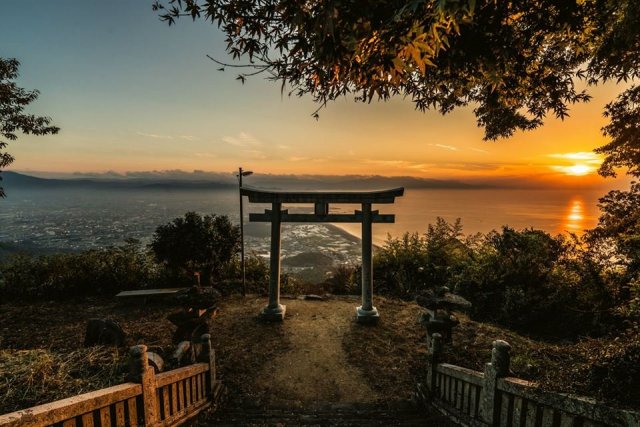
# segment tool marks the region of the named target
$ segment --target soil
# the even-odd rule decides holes
[[[359,326],[353,319],[359,298],[335,296],[323,301],[283,298],[281,302],[287,306],[286,320],[280,323],[261,322],[257,315],[267,301],[265,296],[231,296],[221,301],[219,315],[209,323],[213,344],[216,351],[219,377],[226,386],[228,404],[235,407],[272,408],[308,408],[314,405],[358,404],[371,405],[392,401],[405,402],[410,399],[417,383],[424,381],[426,345],[424,328],[417,322],[422,309],[414,303],[378,297],[374,301],[382,317],[376,327]],[[164,355],[172,351],[171,336],[175,328],[165,317],[180,308],[167,303],[131,304],[124,305],[111,299],[92,299],[84,301],[0,304],[0,414],[123,382],[126,369],[127,346],[143,343]],[[547,343],[531,339],[491,324],[475,322],[459,314],[460,325],[454,329],[453,344],[445,346],[444,361],[477,370],[490,360],[491,344],[494,339],[505,339],[512,344],[512,371],[516,377],[538,381],[544,388],[590,396],[589,375],[593,355],[619,347],[621,342],[615,339],[583,340],[576,343]],[[93,317],[114,319],[119,322],[127,334],[126,346],[116,350],[82,350],[86,322]],[[635,398],[620,402],[627,407],[638,407]],[[637,343],[638,332],[634,332],[625,342]],[[28,395],[14,390],[29,390]]]
[[[391,303],[382,298],[376,301],[383,317],[377,328],[358,325],[354,319],[359,299],[351,297],[335,297],[322,301],[291,299],[281,300],[287,307],[286,320],[281,323],[261,322],[256,315],[266,303],[265,297],[229,297],[221,302],[218,316],[209,323],[217,359],[219,376],[227,388],[230,400],[247,402],[253,406],[306,407],[313,404],[374,403],[382,400],[409,399],[415,388],[414,365],[425,351],[409,352],[422,344],[419,328],[416,321],[419,307],[401,302]],[[120,323],[127,334],[126,346],[142,343],[164,355],[172,352],[171,335],[175,328],[165,317],[179,308],[164,304],[123,304],[98,299],[83,302],[0,305],[0,350],[11,352],[22,350],[45,349],[53,354],[70,354],[82,347],[87,319],[95,317],[113,319]],[[398,333],[398,324],[390,321],[405,308],[404,321],[411,320],[413,331]],[[45,393],[40,401],[36,396],[28,404],[43,403],[53,395]],[[2,402],[0,409],[16,406],[20,402]],[[118,351],[122,360],[126,359],[127,346]],[[54,398],[63,398],[65,390],[61,390]],[[71,388],[67,393],[73,394],[77,391]],[[114,375],[114,381],[122,378]]]
[[[239,297],[224,301],[213,327],[214,344],[217,348],[219,368],[231,399],[249,400],[250,405],[298,408],[319,405],[343,403],[371,403],[388,400],[391,395],[396,399],[410,399],[415,387],[414,379],[408,370],[412,360],[419,358],[421,353],[408,358],[407,347],[415,348],[419,343],[403,344],[404,340],[420,339],[420,333],[398,334],[393,322],[385,322],[384,314],[378,327],[368,327],[355,323],[355,307],[360,304],[357,297],[333,297],[323,301],[303,300],[292,298],[281,300],[286,307],[286,320],[281,323],[260,322],[255,316],[267,301],[263,297],[243,302]],[[411,317],[417,329],[417,306],[413,305]],[[377,357],[365,358],[374,346],[379,351]],[[386,344],[382,346],[375,338],[377,330]],[[234,342],[235,333],[245,335]],[[390,371],[385,376],[379,373],[386,370]],[[395,338],[388,338],[391,330]],[[378,302],[386,305],[382,299]]]

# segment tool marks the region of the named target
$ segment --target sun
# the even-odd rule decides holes
[[[573,164],[565,165],[552,165],[551,168],[568,176],[584,176],[595,172],[602,162],[600,156],[592,152],[575,152],[571,153],[559,153],[547,155],[547,156],[556,159],[561,159]]]
[[[553,165],[552,168],[566,175],[571,176],[584,176],[589,174],[595,171],[596,167],[592,165],[584,164],[572,164],[574,165],[567,166]]]
[[[568,175],[577,176],[582,176],[586,175],[595,171],[595,167],[589,165],[581,164],[574,164],[575,165],[564,167],[563,172]]]

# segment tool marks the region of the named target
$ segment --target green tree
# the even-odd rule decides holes
[[[534,0],[497,1],[493,0],[342,0],[310,2],[291,0],[156,0],[152,6],[170,26],[181,16],[211,21],[226,35],[227,51],[234,59],[247,58],[247,64],[229,64],[250,69],[237,77],[242,81],[251,74],[264,73],[292,94],[301,95],[309,94],[321,105],[351,93],[358,101],[385,100],[397,95],[411,99],[419,110],[435,109],[445,114],[460,106],[473,105],[478,125],[484,128],[486,139],[511,136],[514,131],[532,129],[541,125],[548,113],[560,118],[566,117],[570,104],[589,100],[589,95],[576,89],[575,80],[582,79],[594,84],[601,81],[631,79],[640,76],[640,26],[640,3],[634,0],[580,0],[576,1]]]
[[[415,298],[416,294],[428,289],[443,286],[450,286],[455,283],[453,279],[457,276],[470,257],[471,251],[463,235],[461,219],[457,219],[454,223],[449,223],[442,218],[438,217],[435,224],[429,224],[424,235],[405,233],[402,238],[388,238],[383,247],[376,251],[374,258],[374,278],[377,282],[376,288],[385,292],[405,298]]]
[[[156,260],[175,272],[188,275],[198,272],[202,272],[204,284],[213,285],[214,280],[219,279],[221,274],[239,250],[240,238],[239,227],[232,224],[227,216],[213,215],[202,216],[194,212],[187,212],[184,217],[177,218],[167,224],[159,226],[155,232],[150,246],[155,256]]]
[[[136,239],[127,239],[124,245],[89,250],[77,253],[60,253],[35,257],[22,253],[15,254],[0,262],[0,294],[8,300],[41,299],[55,299],[93,295],[114,296],[118,291],[154,286],[159,279],[157,266],[146,249]]]
[[[0,137],[12,141],[17,140],[17,132],[36,135],[56,134],[60,128],[51,125],[51,119],[47,117],[41,117],[25,113],[23,109],[36,100],[39,94],[38,90],[27,90],[18,86],[14,81],[18,76],[19,62],[15,59],[0,58]],[[0,172],[14,161],[14,157],[6,151],[8,143],[0,139]],[[0,185],[0,198],[4,198],[6,195],[3,189]]]
[[[599,248],[607,262],[614,265],[609,268],[609,281],[616,304],[622,312],[640,319],[640,183],[633,181],[628,191],[613,190],[600,199],[599,207],[601,212],[597,226],[587,234],[587,239],[590,244]],[[638,175],[637,171],[633,173]]]
[[[564,266],[567,244],[561,235],[554,237],[541,230],[527,229],[519,231],[505,226],[501,231],[488,233],[474,251],[472,260],[458,277],[458,283],[454,288],[473,303],[472,313],[480,319],[494,321],[531,332],[553,332],[559,323],[575,315],[566,309],[571,300],[572,285],[576,280]],[[566,329],[559,333],[573,332],[566,324]]]

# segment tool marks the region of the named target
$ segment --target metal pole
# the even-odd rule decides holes
[[[245,265],[244,240],[243,223],[243,199],[241,191],[242,187],[242,181],[243,171],[240,166],[238,175],[239,179],[239,195],[240,217],[240,221],[241,243],[241,261],[242,283],[242,297],[246,296],[246,288]]]

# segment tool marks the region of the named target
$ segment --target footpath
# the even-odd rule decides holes
[[[345,336],[353,327],[356,301],[342,298],[323,301],[283,300],[287,307],[287,317],[283,323],[281,332],[289,341],[286,351],[267,361],[252,379],[251,388],[264,397],[259,403],[237,396],[228,396],[222,407],[205,420],[201,420],[201,425],[232,426],[294,426],[298,425],[319,426],[447,426],[441,418],[417,407],[411,399],[402,399],[371,387],[373,379],[366,378],[362,367],[368,360],[359,360],[357,364],[351,363],[345,351]]]

